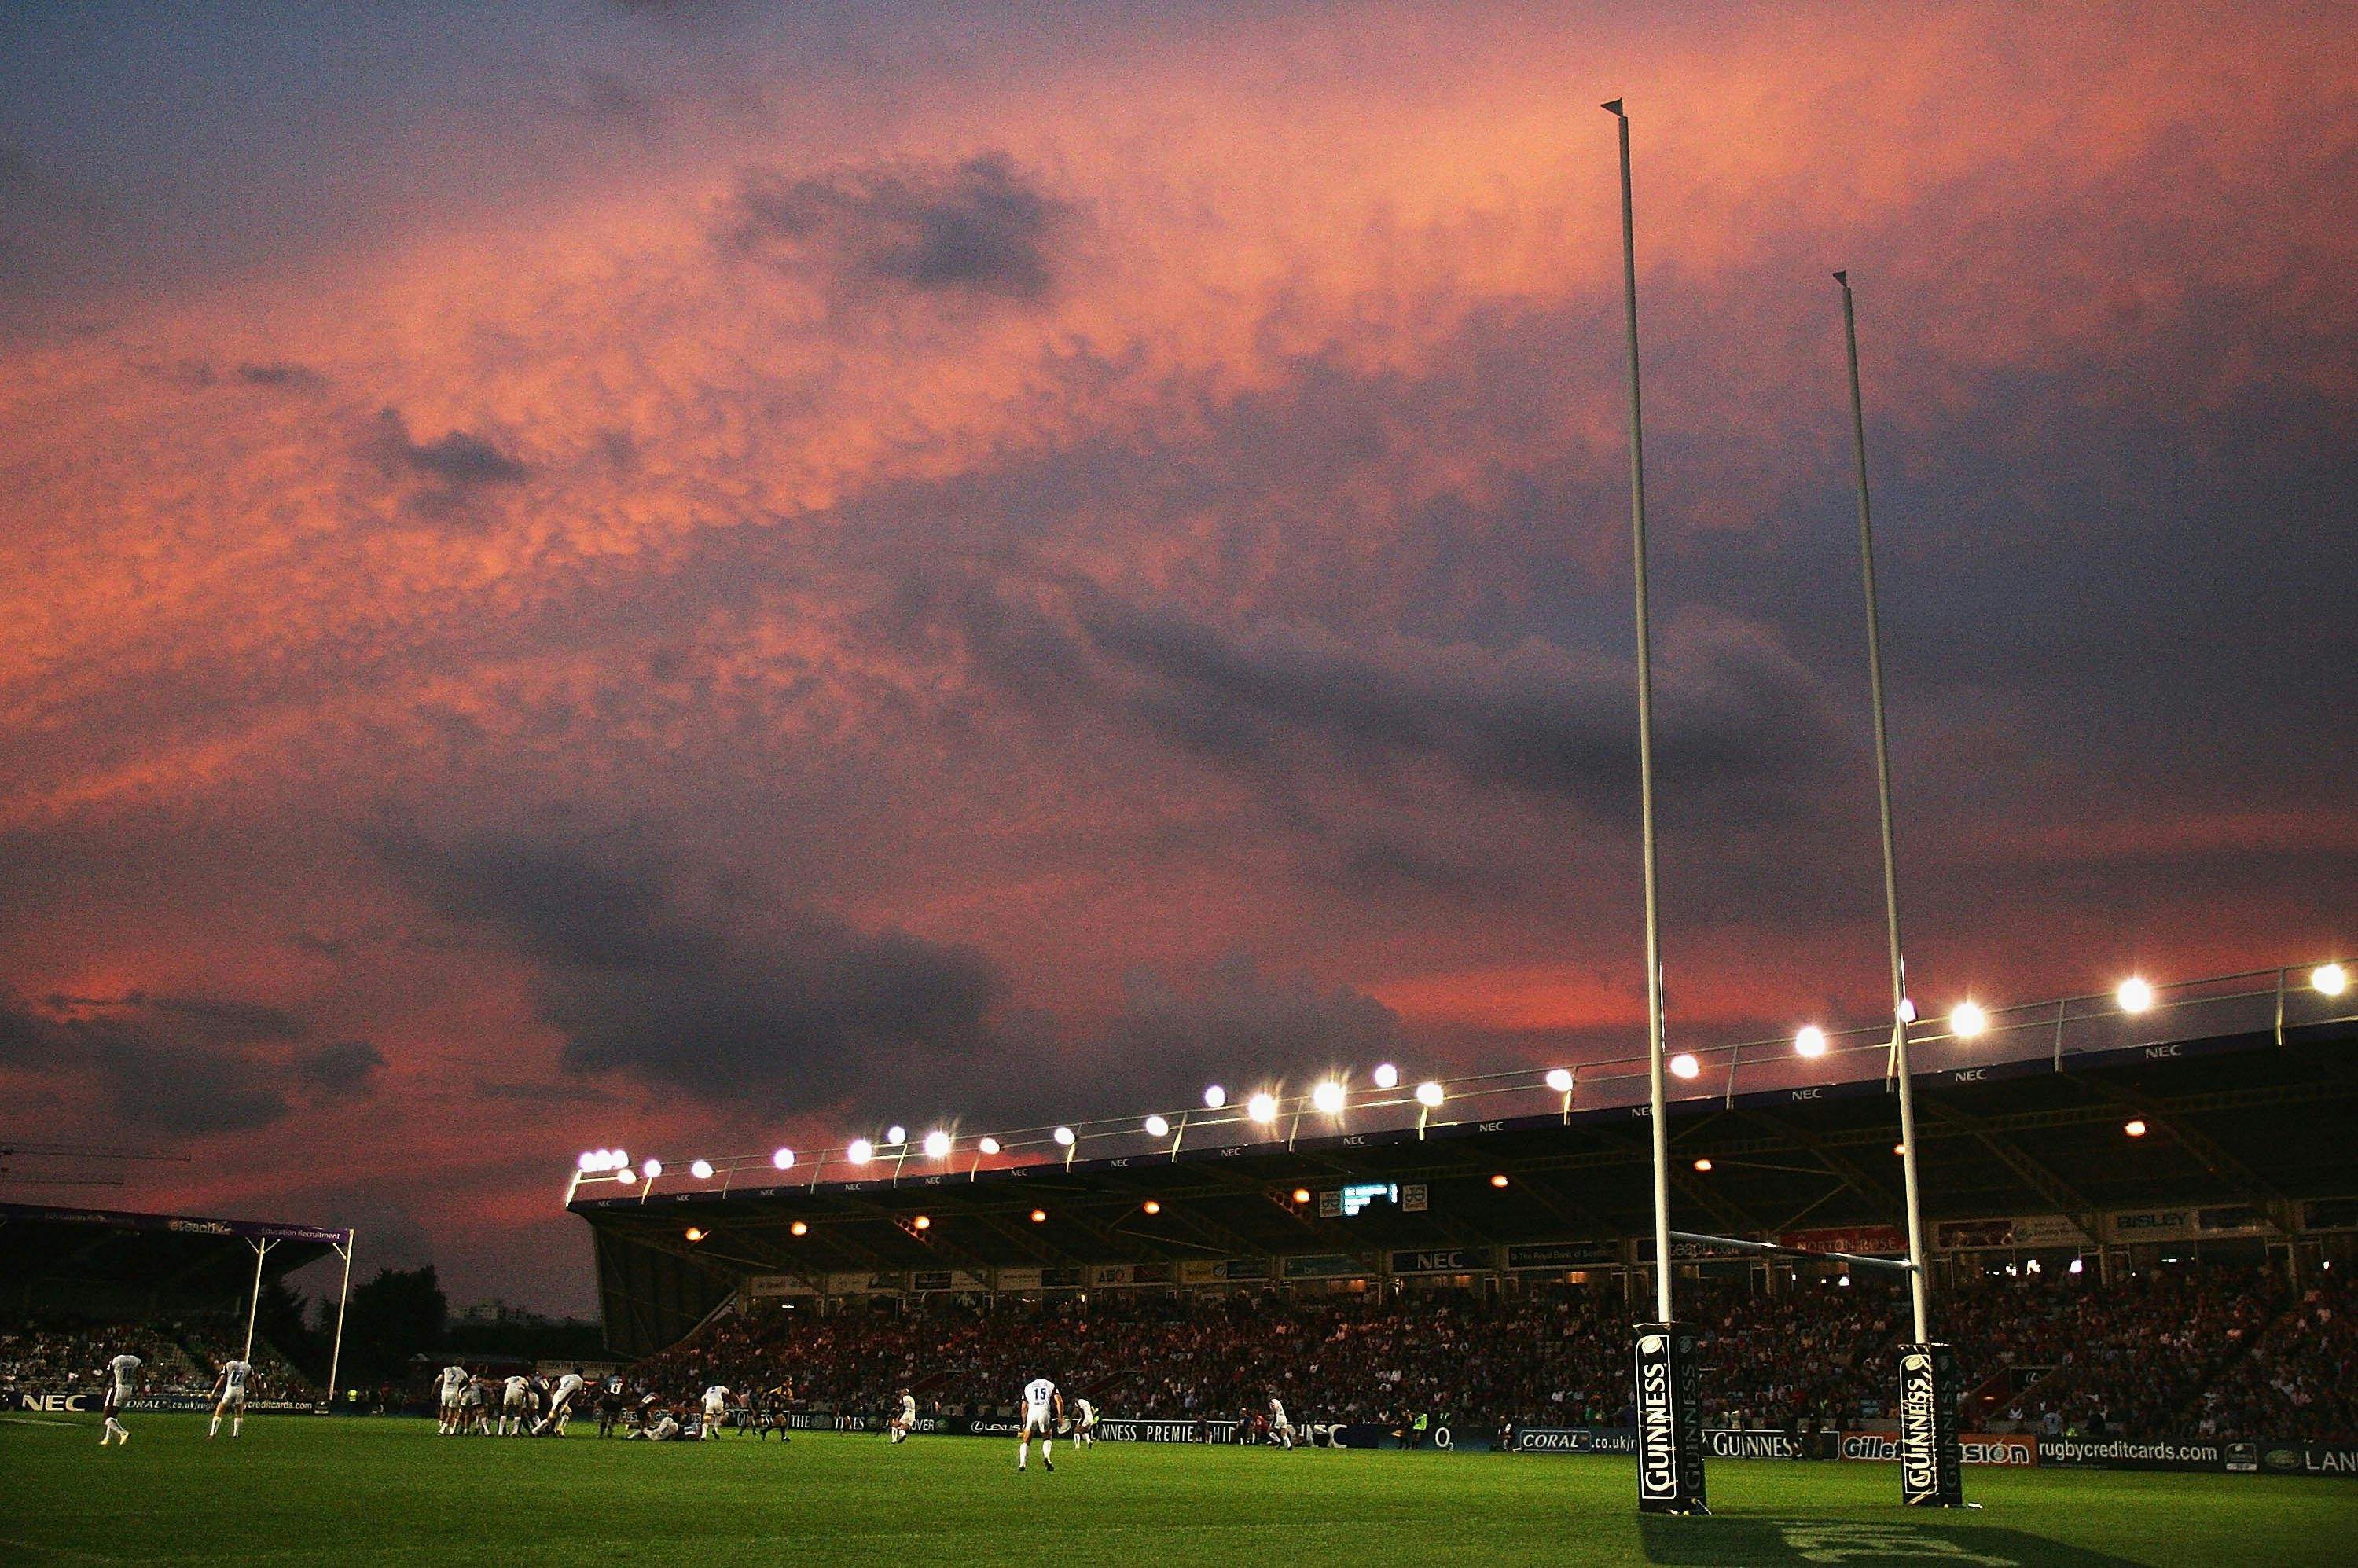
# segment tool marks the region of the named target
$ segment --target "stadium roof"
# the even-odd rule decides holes
[[[265,1279],[276,1279],[351,1241],[348,1230],[309,1226],[0,1202],[0,1305],[18,1311],[63,1310],[104,1316],[159,1311],[208,1311],[241,1301],[251,1289],[254,1271],[254,1243],[271,1243],[264,1261]]]
[[[609,1339],[621,1350],[651,1350],[686,1332],[748,1275],[900,1274],[1350,1254],[1376,1273],[1397,1249],[1446,1255],[1520,1244],[1628,1240],[1650,1235],[1650,1154],[1641,1106],[1623,1105],[1148,1154],[835,1182],[773,1180],[765,1184],[575,1200],[596,1236]],[[2358,1196],[2358,1022],[2340,1020],[1931,1067],[1917,1074],[1926,1223],[2057,1215],[2100,1238],[2105,1214],[2168,1206],[2238,1206],[2259,1229],[2297,1229],[2305,1200]],[[1693,1097],[1671,1104],[1672,1223],[1682,1228],[1758,1238],[1901,1223],[1894,1097],[1878,1077]],[[1422,1208],[1379,1201],[1351,1217],[1319,1212],[1324,1195],[1355,1183],[1423,1187]]]

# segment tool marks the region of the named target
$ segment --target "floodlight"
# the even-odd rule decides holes
[[[617,1149],[610,1152],[610,1168],[626,1168],[631,1163],[626,1151]]]
[[[800,1237],[807,1234],[809,1227],[806,1222],[798,1219],[792,1222],[789,1228],[792,1236]]]
[[[794,1165],[795,1157],[792,1148],[783,1146],[775,1150],[772,1157],[773,1165],[776,1169],[783,1170],[790,1169]]]
[[[615,1180],[625,1186],[633,1184],[636,1181],[635,1173],[629,1167],[625,1166],[615,1172]]]
[[[906,1142],[906,1130],[899,1124],[893,1124],[885,1130],[884,1142],[887,1146],[900,1146]]]
[[[1952,1010],[1949,1019],[1952,1034],[1962,1039],[1970,1039],[1978,1036],[1986,1027],[1986,1014],[1981,1007],[1970,1000],[1965,1000]]]
[[[1908,1152],[1905,1142],[1894,1144],[1893,1152],[1895,1157],[1904,1157]]]
[[[1509,1185],[1509,1177],[1503,1173],[1496,1173],[1489,1178],[1490,1184],[1494,1188],[1502,1189]]]
[[[1671,1058],[1667,1067],[1671,1074],[1682,1079],[1692,1080],[1700,1075],[1701,1067],[1697,1058],[1691,1054],[1682,1053]]]
[[[1574,1087],[1574,1076],[1569,1069],[1562,1067],[1550,1069],[1545,1077],[1546,1086],[1552,1090],[1558,1093],[1572,1093]]]
[[[2153,987],[2140,977],[2132,977],[2121,983],[2116,992],[2116,1000],[2121,1011],[2127,1013],[2141,1012],[2151,1005],[2154,997]]]
[[[979,1152],[985,1155],[996,1155],[1001,1151],[1000,1141],[994,1137],[986,1135],[978,1141]]]
[[[2337,963],[2330,963],[2313,969],[2310,979],[2313,988],[2321,994],[2331,997],[2341,996],[2348,987],[2348,978],[2343,966]]]
[[[1247,1108],[1249,1117],[1255,1121],[1266,1124],[1274,1121],[1278,1113],[1277,1102],[1272,1095],[1262,1091],[1250,1097]]]
[[[1912,998],[1903,996],[1898,1008],[1898,1017],[1902,1023],[1913,1023],[1917,1020],[1918,1012]]]
[[[1076,1136],[1071,1128],[1065,1126],[1057,1126],[1052,1135],[1058,1146],[1069,1148],[1076,1143]]]
[[[927,1157],[938,1160],[946,1157],[951,1151],[952,1140],[946,1130],[935,1130],[925,1135],[923,1145],[924,1152]]]
[[[1400,1079],[1399,1069],[1393,1064],[1386,1063],[1379,1065],[1374,1071],[1372,1076],[1377,1088],[1390,1091],[1398,1086]]]
[[[1714,1168],[1714,1162],[1708,1157],[1697,1158],[1693,1162],[1693,1168],[1697,1173],[1709,1173]]]
[[[714,1168],[708,1160],[699,1158],[692,1162],[690,1169],[692,1176],[698,1180],[709,1180],[714,1173]]]
[[[864,1164],[873,1157],[874,1146],[868,1139],[855,1139],[846,1149],[847,1158],[854,1164]]]
[[[692,1226],[687,1228],[684,1234],[687,1240],[692,1243],[699,1242],[706,1238],[708,1233],[700,1227]]]
[[[1346,1094],[1341,1083],[1331,1080],[1319,1083],[1314,1087],[1312,1097],[1314,1108],[1323,1115],[1333,1116],[1339,1115],[1345,1108]]]
[[[599,1161],[598,1152],[591,1151],[585,1151],[579,1155],[578,1169],[585,1173],[598,1170]]]
[[[2081,1275],[2083,1271],[2083,1260],[2080,1258],[2076,1257],[2068,1264],[2067,1272],[2072,1275]]]
[[[1227,1102],[1227,1092],[1221,1085],[1214,1084],[1206,1087],[1204,1094],[1204,1102],[1207,1108],[1217,1109],[1223,1108]]]
[[[1293,1194],[1293,1201],[1298,1205],[1304,1205],[1310,1202],[1312,1195],[1307,1188],[1296,1188]]]
[[[2141,1138],[2147,1135],[2148,1130],[2147,1122],[2141,1119],[2132,1119],[2124,1125],[2125,1134],[2131,1138]]]
[[[1149,1199],[1142,1206],[1142,1212],[1150,1216],[1159,1215],[1162,1209],[1162,1206],[1158,1200]]]
[[[662,1174],[665,1168],[662,1162],[658,1159],[651,1157],[644,1162],[642,1167],[642,1173],[648,1180],[654,1180]]]
[[[1823,1055],[1827,1049],[1827,1038],[1823,1030],[1812,1024],[1798,1031],[1794,1040],[1794,1048],[1797,1054],[1805,1058],[1816,1058]]]
[[[1034,1224],[1044,1223],[1047,1217],[1046,1212],[1043,1209],[1035,1208],[1030,1212],[1029,1219]]]
[[[1418,1085],[1415,1093],[1416,1102],[1427,1108],[1437,1108],[1444,1103],[1445,1094],[1443,1085],[1436,1081],[1427,1081]]]
[[[1159,1139],[1169,1135],[1170,1125],[1166,1119],[1159,1114],[1147,1116],[1143,1124],[1144,1130],[1149,1136]]]
[[[914,1217],[912,1224],[914,1228],[921,1231],[930,1228],[931,1221],[929,1217],[922,1214]]]

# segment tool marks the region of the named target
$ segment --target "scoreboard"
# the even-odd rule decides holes
[[[1322,1217],[1354,1217],[1377,1204],[1395,1206],[1404,1213],[1424,1212],[1428,1206],[1427,1186],[1422,1184],[1358,1183],[1317,1193],[1317,1214]]]

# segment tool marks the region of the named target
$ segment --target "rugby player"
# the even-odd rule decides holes
[[[1029,1441],[1035,1430],[1041,1436],[1044,1467],[1053,1474],[1053,1438],[1055,1422],[1063,1415],[1063,1400],[1054,1382],[1044,1376],[1027,1382],[1022,1391],[1022,1417],[1019,1441],[1018,1472],[1027,1469]]]
[[[438,1434],[449,1435],[457,1432],[460,1424],[462,1395],[471,1377],[468,1369],[462,1366],[452,1364],[444,1368],[438,1375],[439,1386]]]
[[[140,1357],[126,1352],[113,1357],[105,1370],[109,1378],[103,1402],[104,1417],[101,1446],[106,1446],[110,1441],[118,1441],[127,1446],[129,1433],[118,1418],[121,1411],[127,1410],[135,1392],[133,1379],[142,1362]]]
[[[222,1416],[226,1412],[230,1414],[233,1439],[241,1435],[242,1421],[246,1400],[245,1381],[251,1371],[250,1363],[242,1358],[233,1358],[222,1364],[212,1390],[217,1401],[207,1435],[209,1440],[217,1435]]]

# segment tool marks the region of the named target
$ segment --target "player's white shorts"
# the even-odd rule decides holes
[[[445,1410],[455,1410],[460,1405],[463,1391],[445,1389],[440,1395],[440,1407]]]
[[[705,1419],[709,1422],[718,1422],[725,1413],[725,1404],[718,1401],[706,1401],[702,1407]]]
[[[1043,1439],[1054,1436],[1054,1423],[1049,1406],[1028,1406],[1025,1411],[1021,1436],[1027,1439],[1036,1432]]]
[[[525,1410],[528,1404],[528,1396],[522,1390],[511,1390],[504,1394],[503,1401],[503,1410],[513,1412],[520,1412]]]
[[[221,1406],[232,1407],[242,1411],[246,1403],[246,1391],[242,1388],[232,1388],[223,1393],[219,1402]]]

